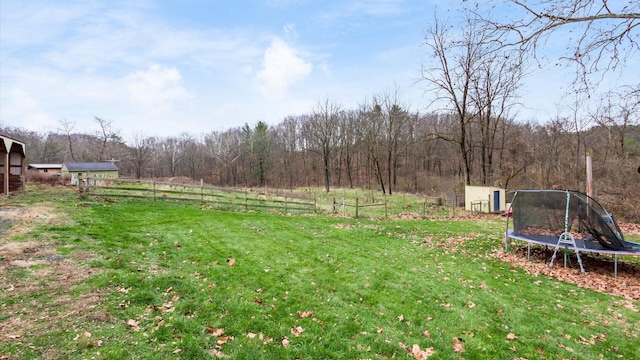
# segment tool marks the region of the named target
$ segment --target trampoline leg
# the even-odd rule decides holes
[[[548,247],[546,244],[544,247],[545,250],[544,255],[545,256],[544,259],[545,264],[548,258],[548,255],[547,250],[548,252]]]
[[[530,261],[530,251],[531,245],[532,244],[528,243],[527,254],[527,261]]]
[[[617,254],[614,254],[614,279],[617,279]]]

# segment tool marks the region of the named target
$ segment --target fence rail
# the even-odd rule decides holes
[[[243,190],[222,188],[206,185],[201,181],[199,185],[191,184],[179,184],[149,180],[128,179],[124,178],[112,179],[87,176],[79,178],[78,186],[81,194],[107,198],[141,198],[153,200],[166,200],[198,202],[225,209],[263,209],[287,212],[315,213],[317,208],[315,201],[311,202],[304,198],[285,193],[281,196],[266,193]]]

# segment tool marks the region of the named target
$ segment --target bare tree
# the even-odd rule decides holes
[[[70,156],[73,161],[77,161],[75,155],[74,156],[73,145],[74,141],[73,136],[73,130],[75,125],[74,122],[70,121],[66,119],[62,119],[58,122],[62,127],[62,129],[65,133],[67,139],[67,143],[69,151]]]
[[[618,157],[622,158],[627,156],[626,142],[629,129],[640,122],[640,116],[637,115],[640,108],[640,93],[632,91],[625,91],[621,92],[615,91],[611,91],[602,96],[595,110],[591,110],[590,115],[595,123],[606,130],[608,134],[607,143],[615,144],[614,152]]]
[[[178,139],[175,137],[168,137],[159,142],[159,149],[162,153],[161,155],[162,161],[167,170],[168,175],[171,177],[175,177],[177,173],[177,168],[179,164],[180,160],[180,151]]]
[[[324,183],[326,192],[330,192],[331,178],[331,161],[336,147],[340,116],[339,115],[342,110],[342,106],[327,99],[318,103],[314,109],[312,115],[307,123],[308,131],[309,150],[322,156],[323,163]]]
[[[380,96],[380,101],[383,111],[383,126],[384,132],[383,137],[385,144],[386,175],[388,187],[388,194],[392,194],[392,188],[397,184],[397,170],[399,166],[400,154],[405,138],[407,125],[410,117],[408,112],[401,103],[399,89],[392,92],[387,92]]]
[[[182,170],[181,174],[195,180],[197,179],[201,179],[202,171],[201,173],[202,167],[202,148],[201,143],[197,137],[187,133],[183,133],[179,135],[180,152],[182,155]]]
[[[119,130],[113,129],[111,120],[107,120],[94,116],[94,119],[99,126],[100,129],[96,132],[96,136],[99,140],[99,144],[97,147],[98,152],[96,158],[99,161],[109,160],[106,158],[106,154],[108,147],[110,141],[119,141]]]
[[[236,186],[238,179],[238,172],[236,162],[241,157],[241,135],[239,129],[233,129],[222,132],[214,132],[205,137],[205,143],[208,154],[214,158],[222,167],[222,172],[219,176],[219,185],[227,185]]]
[[[523,77],[522,58],[521,54],[517,52],[509,52],[501,56],[488,56],[477,64],[478,70],[473,81],[472,101],[477,111],[477,121],[480,132],[480,138],[479,142],[481,166],[481,183],[486,184],[492,180],[494,165],[494,157],[499,145],[499,130],[505,127],[510,110],[516,105],[517,91]]]
[[[464,168],[465,184],[471,184],[471,166],[473,145],[469,133],[471,124],[478,113],[478,109],[474,107],[472,95],[475,80],[478,76],[479,66],[489,54],[486,47],[491,39],[488,33],[476,27],[474,22],[468,19],[463,34],[451,34],[452,28],[440,22],[436,16],[432,25],[427,29],[425,43],[431,51],[436,64],[430,68],[423,65],[421,80],[427,83],[427,92],[432,92],[437,96],[433,103],[443,103],[447,112],[454,114],[457,120],[457,128],[447,133],[435,128],[434,136],[457,144],[461,155]]]
[[[130,155],[130,162],[134,174],[137,179],[140,179],[145,173],[145,169],[151,160],[153,154],[152,150],[156,139],[152,137],[145,137],[141,132],[136,132],[133,136],[129,147]]]
[[[275,128],[276,138],[276,148],[281,153],[279,157],[282,171],[281,181],[289,188],[294,188],[297,184],[297,179],[296,175],[297,171],[296,167],[297,163],[296,159],[297,155],[301,153],[302,148],[300,143],[302,118],[295,116],[288,116]]]
[[[469,5],[470,10],[477,14],[486,9],[492,9],[491,13],[499,14],[499,19],[485,17],[487,28],[503,31],[509,37],[504,45],[514,45],[526,52],[530,52],[535,56],[543,48],[547,47],[547,40],[556,35],[567,38],[567,53],[562,55],[562,59],[574,62],[578,67],[577,79],[580,85],[588,86],[587,78],[590,74],[603,70],[612,70],[631,59],[639,48],[638,39],[638,31],[640,23],[640,1],[580,0],[540,0],[535,2],[523,0],[500,0],[500,4],[496,5],[494,0]]]
[[[359,122],[357,127],[359,136],[365,144],[367,160],[366,163],[367,168],[367,173],[370,174],[369,168],[371,169],[378,185],[383,193],[386,193],[385,179],[382,161],[383,152],[382,151],[382,143],[384,128],[384,117],[382,107],[374,97],[370,103],[367,101],[360,105],[360,109]],[[368,181],[370,182],[371,177],[369,174]]]
[[[357,142],[358,144],[358,138],[356,128],[358,115],[357,111],[350,110],[342,113],[340,117],[340,127],[339,146],[341,154],[340,159],[343,168],[350,188],[354,187],[354,162]]]

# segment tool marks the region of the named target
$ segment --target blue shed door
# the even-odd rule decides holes
[[[495,212],[499,212],[500,210],[500,202],[501,204],[500,197],[500,191],[494,191],[493,202],[494,203],[493,210]]]

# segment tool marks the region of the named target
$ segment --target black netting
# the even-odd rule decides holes
[[[565,230],[570,232],[577,239],[583,239],[585,247],[594,248],[599,246],[610,249],[621,250],[629,248],[630,244],[626,242],[617,224],[611,215],[598,203],[593,199],[584,194],[572,191],[554,190],[519,190],[513,194],[512,205],[514,234],[527,237],[551,237],[558,238]]]

